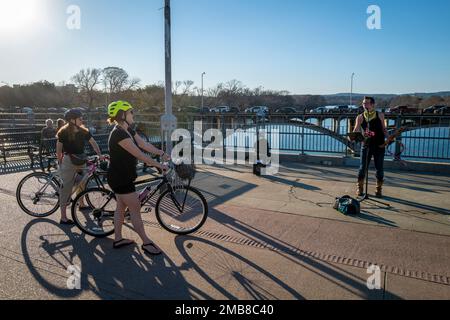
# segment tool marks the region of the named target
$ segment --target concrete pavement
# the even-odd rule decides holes
[[[285,165],[277,176],[262,178],[253,176],[248,167],[200,167],[195,183],[205,194],[210,206],[210,216],[203,228],[194,235],[176,237],[159,228],[152,214],[143,214],[147,229],[152,238],[163,250],[165,255],[153,258],[144,255],[138,246],[112,251],[112,239],[96,239],[82,234],[75,228],[70,229],[57,225],[58,213],[46,219],[36,219],[21,213],[14,196],[16,185],[26,173],[16,173],[0,176],[0,265],[3,271],[0,275],[0,298],[5,299],[320,299],[450,299],[450,211],[450,186],[447,177],[425,174],[401,173],[387,173],[386,201],[392,204],[389,208],[370,201],[363,203],[363,214],[358,217],[343,216],[330,208],[335,196],[354,193],[354,169],[323,167],[290,163]],[[68,268],[71,264],[81,268],[81,290],[67,290]],[[372,263],[380,266],[380,290],[369,290],[366,283],[369,276],[367,269]],[[126,228],[125,235],[136,240],[136,235]]]

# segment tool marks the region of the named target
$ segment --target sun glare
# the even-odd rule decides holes
[[[31,29],[37,23],[38,23],[40,8],[44,1],[36,0],[0,0],[0,33],[12,35],[22,31]]]

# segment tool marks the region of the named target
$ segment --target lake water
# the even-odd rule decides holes
[[[346,154],[346,146],[341,142],[332,137],[307,128],[293,125],[280,125],[273,124],[264,126],[268,134],[268,138],[271,148],[279,149],[281,153],[298,153],[303,151],[307,154],[309,153],[334,154]],[[402,134],[402,142],[404,146],[404,150],[401,157],[406,160],[414,160],[441,161],[450,162],[450,127],[440,127],[438,128],[424,128],[406,132]],[[245,133],[239,132],[235,133],[225,139],[225,146],[230,147],[234,146],[238,148],[250,148],[254,146],[256,141],[256,128],[250,128]],[[343,120],[339,126],[339,134],[347,134],[347,121]],[[323,127],[334,131],[332,119],[328,119],[323,122]],[[387,149],[387,155],[392,157],[395,150],[395,143]],[[313,119],[309,122],[317,125],[317,120]]]

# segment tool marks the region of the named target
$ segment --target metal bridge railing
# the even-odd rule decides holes
[[[228,147],[245,148],[253,148],[256,139],[236,133],[232,137],[227,137],[227,130],[235,130],[239,129],[254,135],[261,130],[265,130],[270,144],[278,146],[281,153],[312,154],[358,155],[360,148],[348,144],[346,135],[353,130],[356,114],[317,114],[301,113],[299,114],[270,114],[259,118],[254,114],[186,114],[178,115],[178,127],[186,129],[193,135],[194,127],[194,121],[202,121],[202,134],[209,129],[219,129],[224,139],[224,145]],[[450,161],[450,116],[446,115],[423,114],[415,115],[392,115],[386,114],[387,127],[391,130],[402,127],[406,127],[407,131],[403,133],[398,141],[387,149],[386,154],[390,158],[417,159],[435,161]],[[37,115],[33,118],[37,123],[31,122],[29,116],[25,114],[0,114],[0,133],[4,134],[20,132],[21,128],[40,125],[48,115]],[[140,127],[150,140],[156,142],[160,141],[161,133],[159,115],[137,113],[136,119]],[[92,115],[87,119],[93,127],[98,128],[106,126],[106,118],[103,114]],[[205,141],[203,145],[209,144]]]

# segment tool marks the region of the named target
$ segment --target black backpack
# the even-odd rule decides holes
[[[335,203],[333,207],[340,212],[346,215],[356,215],[360,214],[360,203],[355,199],[347,195],[344,196],[336,199]]]

